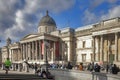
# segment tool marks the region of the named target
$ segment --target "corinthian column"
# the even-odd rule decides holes
[[[100,38],[98,36],[98,61],[100,61]]]
[[[101,35],[101,39],[100,44],[101,47],[100,52],[100,61],[103,61],[103,35]]]
[[[41,53],[42,55],[41,46],[41,41],[39,39],[39,51],[38,52],[39,56],[39,60],[41,60]]]
[[[31,61],[32,57],[32,43],[30,41],[29,45],[30,43],[30,58],[29,58]]]
[[[32,43],[32,60],[34,60],[34,40]]]
[[[95,61],[95,36],[93,36],[93,59],[91,60]]]
[[[118,33],[115,33],[115,61],[118,61]]]
[[[35,46],[36,44],[35,56],[36,60],[38,60],[38,41],[34,42],[36,43]]]
[[[28,61],[28,43],[26,43],[26,58]]]
[[[55,54],[56,46],[54,41],[54,43],[53,54],[53,61],[55,61],[55,57],[56,55]]]
[[[23,59],[25,59],[25,44],[23,44]]]
[[[20,47],[21,49],[21,60],[23,60],[23,45],[22,43]]]

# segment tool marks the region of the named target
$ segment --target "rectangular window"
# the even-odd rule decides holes
[[[83,41],[83,48],[85,48],[85,41]]]
[[[82,61],[85,62],[86,62],[86,54],[82,54]]]
[[[94,57],[92,53],[91,52],[90,56],[91,54],[91,60],[92,62]]]

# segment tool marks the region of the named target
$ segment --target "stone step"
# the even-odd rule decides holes
[[[46,80],[45,78],[43,78],[37,75],[31,74],[0,74],[0,80]],[[47,80],[54,80],[52,79],[47,79]]]

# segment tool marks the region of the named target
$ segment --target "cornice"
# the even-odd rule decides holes
[[[83,30],[75,32],[75,36],[77,37],[80,36],[91,35],[92,33],[91,34],[91,29],[87,29]]]
[[[120,27],[120,22],[115,24],[110,25],[106,25],[106,26],[98,24],[93,26],[92,30],[90,31],[93,32],[103,30],[111,29],[112,28],[116,28]]]

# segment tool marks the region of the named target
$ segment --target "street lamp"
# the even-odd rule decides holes
[[[45,59],[45,65],[43,67],[44,68],[46,69],[42,71],[41,75],[43,78],[52,79],[55,77],[49,73],[51,72],[48,71],[48,57],[47,53],[48,55],[48,50],[50,45],[45,39],[44,41],[44,45],[45,57],[44,55]],[[41,67],[41,68],[42,68],[42,67]]]
[[[47,51],[49,47],[49,44],[46,40],[45,43],[45,52],[46,50],[45,54],[45,58],[46,70],[47,74],[48,72],[48,60],[47,57],[48,59],[47,52],[49,51]]]

